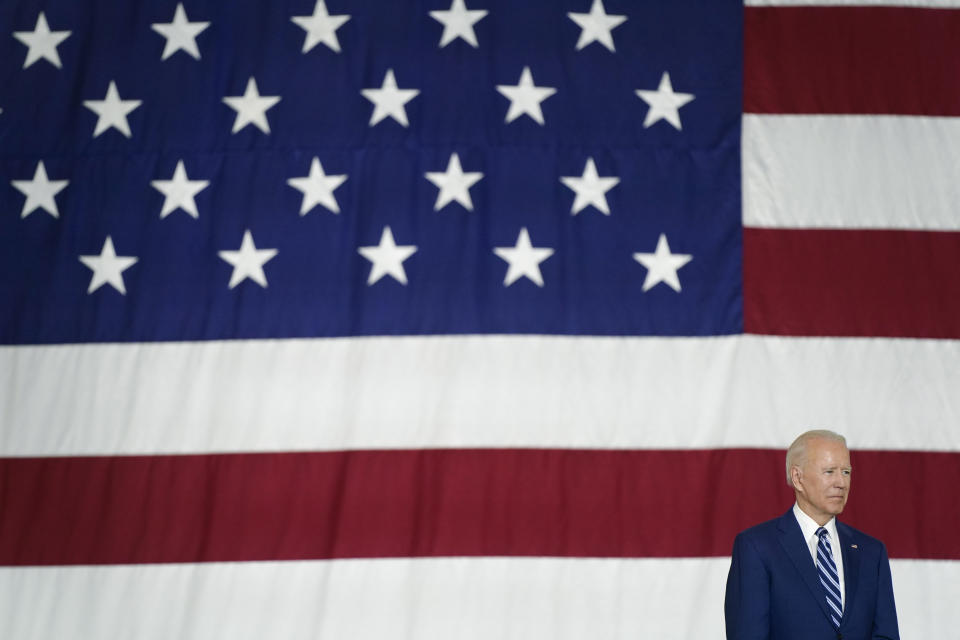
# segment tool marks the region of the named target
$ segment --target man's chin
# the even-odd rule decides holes
[[[838,504],[831,504],[829,511],[832,515],[839,515],[843,510],[845,506],[845,501]]]

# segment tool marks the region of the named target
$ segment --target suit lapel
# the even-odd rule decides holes
[[[849,527],[837,521],[837,528],[844,570],[845,594],[845,603],[843,616],[844,620],[848,618],[848,612],[854,600],[858,584],[859,564],[859,554],[854,534]]]
[[[827,604],[825,591],[819,580],[816,569],[805,541],[801,530],[791,509],[778,521],[779,537],[779,542],[801,577],[826,618],[830,621],[830,612]],[[845,559],[847,554],[843,554]],[[846,572],[846,563],[844,567]]]

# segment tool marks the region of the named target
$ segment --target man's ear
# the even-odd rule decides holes
[[[803,489],[800,487],[802,476],[802,472],[798,466],[791,467],[791,478],[793,485],[795,489]]]

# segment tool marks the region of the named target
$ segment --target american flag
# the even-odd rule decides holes
[[[783,479],[783,449],[800,431],[819,426],[846,433],[853,450],[854,492],[842,519],[887,542],[904,636],[949,637],[960,625],[960,511],[955,493],[960,483],[960,100],[960,13],[948,3],[836,3],[700,1],[286,0],[275,2],[14,0],[0,10],[0,306],[0,613],[4,638],[243,638],[721,638],[724,582],[735,532],[785,512],[793,498]]]

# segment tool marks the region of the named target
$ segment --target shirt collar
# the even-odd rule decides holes
[[[808,515],[799,507],[798,503],[795,502],[793,509],[794,516],[801,528],[805,540],[809,542],[815,535],[820,526]],[[838,541],[836,522],[836,518],[832,517],[824,526],[829,533],[832,541]]]

